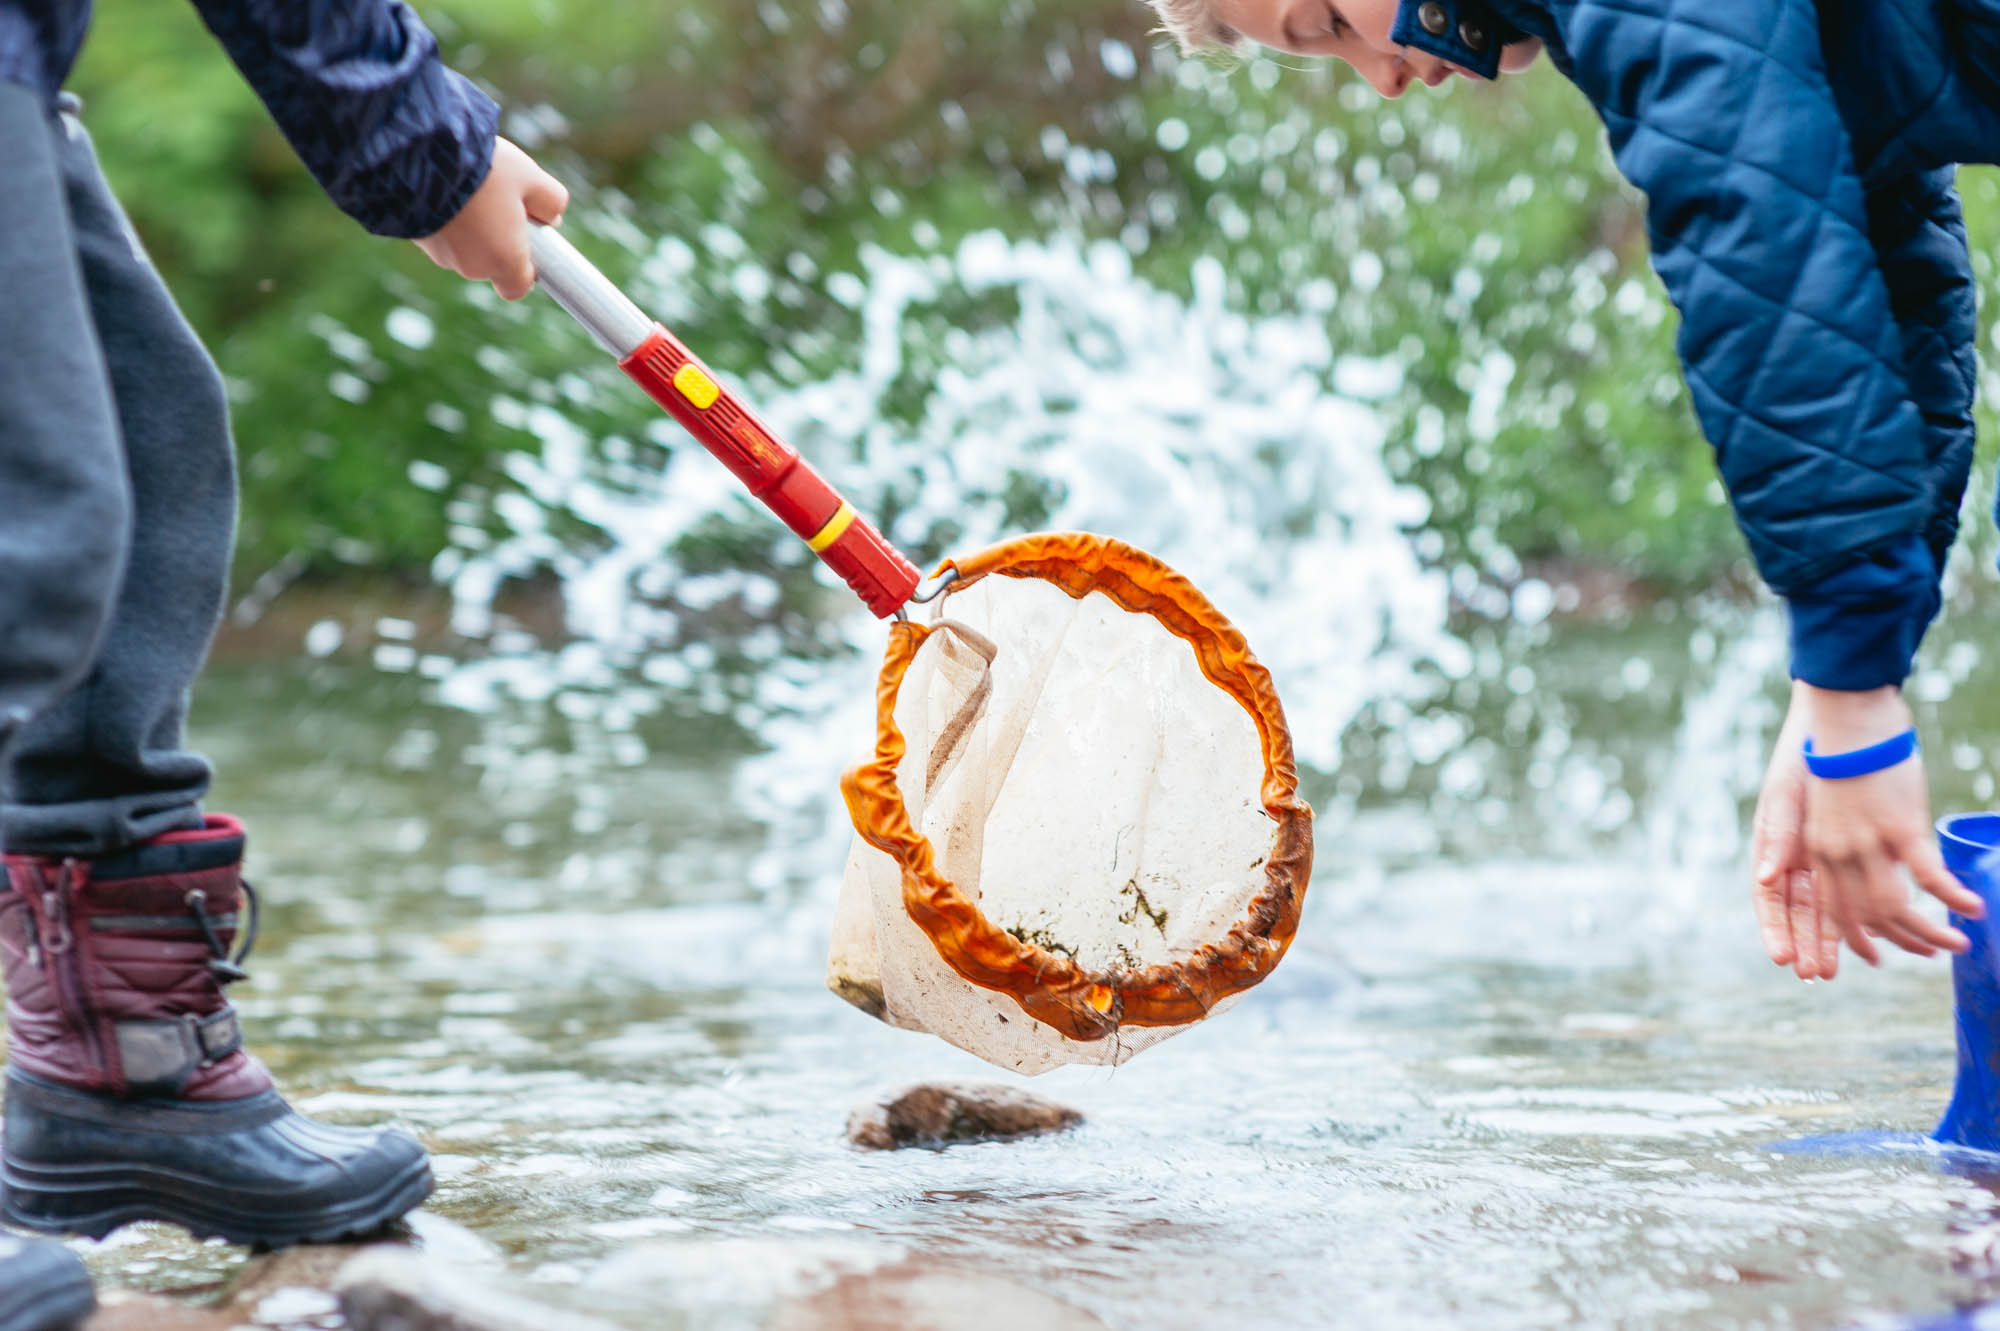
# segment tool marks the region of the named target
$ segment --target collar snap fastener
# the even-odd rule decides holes
[[[1417,18],[1419,23],[1427,33],[1433,36],[1440,36],[1446,32],[1450,22],[1449,17],[1442,3],[1437,0],[1424,0],[1417,10]]]
[[[1459,27],[1459,35],[1464,44],[1475,53],[1484,51],[1488,42],[1488,36],[1485,28],[1470,20],[1462,21]]]

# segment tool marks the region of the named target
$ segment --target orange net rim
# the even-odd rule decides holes
[[[904,908],[955,972],[976,986],[1008,994],[1031,1016],[1074,1040],[1091,1041],[1111,1035],[1123,1024],[1154,1028],[1201,1020],[1218,1001],[1258,984],[1279,963],[1296,933],[1312,865],[1312,810],[1299,796],[1290,731],[1268,672],[1253,656],[1243,636],[1189,581],[1157,558],[1114,539],[1078,531],[1021,536],[940,567],[958,571],[953,593],[991,574],[1050,582],[1076,599],[1100,591],[1129,612],[1149,615],[1192,646],[1203,675],[1238,701],[1256,722],[1264,763],[1260,802],[1278,826],[1262,889],[1226,936],[1173,960],[1138,969],[1090,969],[999,929],[937,868],[933,846],[911,821],[896,775],[908,746],[893,716],[902,681],[932,627],[902,620],[894,623],[877,686],[878,741],[873,757],[844,774],[841,788],[857,833],[900,864]]]

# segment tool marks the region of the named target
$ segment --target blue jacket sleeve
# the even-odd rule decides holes
[[[1760,573],[1794,608],[1793,675],[1826,688],[1857,689],[1901,682],[1937,602],[1937,567],[1925,534],[1937,502],[1927,467],[1925,425],[1905,378],[1903,333],[1894,317],[1849,139],[1827,82],[1813,0],[1740,0],[1696,7],[1667,0],[1567,0],[1550,8],[1567,53],[1565,69],[1603,116],[1619,167],[1647,196],[1654,263],[1682,316],[1679,345],[1692,398]]]
[[[373,233],[400,237],[426,237],[451,220],[484,180],[491,158],[499,111],[490,98],[441,62],[435,38],[407,6],[395,0],[193,0],[204,21],[224,46],[300,157],[334,202]]]
[[[1976,380],[1976,294],[1952,168],[1902,178],[1869,193],[1867,204],[1869,225],[1900,339],[1908,392],[1922,420],[1926,490],[1933,497],[1922,535],[1930,573],[1925,596],[1910,605],[1904,599],[1921,569],[1898,566],[1917,559],[1906,543],[1836,572],[1816,588],[1794,594],[1790,603],[1795,660],[1825,643],[1909,642],[1910,651],[1939,607],[1937,584],[1956,534],[1975,444],[1973,409]]]
[[[1900,334],[1908,389],[1923,419],[1928,481],[1934,499],[1925,534],[1940,573],[1955,537],[1975,447],[1973,411],[1977,379],[1976,289],[1953,167],[1901,179],[1870,192],[1868,202],[1870,226]]]

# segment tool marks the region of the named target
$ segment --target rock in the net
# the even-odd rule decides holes
[[[934,1082],[913,1085],[853,1112],[846,1127],[850,1142],[863,1148],[884,1150],[915,1146],[935,1147],[960,1142],[1003,1140],[1066,1130],[1083,1122],[1083,1115],[1070,1107],[1012,1087],[988,1083]]]

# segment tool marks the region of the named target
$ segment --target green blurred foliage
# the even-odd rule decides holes
[[[644,237],[679,234],[697,259],[675,326],[710,361],[752,384],[801,383],[852,361],[858,313],[827,293],[829,274],[858,271],[862,247],[946,251],[972,231],[1117,238],[1149,281],[1183,290],[1203,255],[1220,259],[1240,309],[1324,317],[1336,352],[1381,368],[1390,466],[1434,498],[1421,549],[1434,563],[1506,583],[1537,559],[1605,563],[1672,588],[1744,579],[1748,570],[1671,357],[1676,321],[1646,263],[1642,208],[1613,170],[1588,107],[1552,70],[1385,105],[1343,70],[1256,57],[1210,65],[1168,52],[1138,0],[972,0],[915,7],[878,0],[694,0],[671,6],[543,0],[443,0],[422,6],[454,64],[486,85],[507,109],[505,129],[572,185],[606,271],[635,278]],[[515,451],[541,447],[522,421],[540,393],[625,466],[645,466],[674,445],[646,404],[617,386],[591,345],[537,300],[509,307],[430,267],[412,245],[368,237],[324,200],[190,10],[141,0],[105,0],[77,79],[108,175],[232,384],[246,496],[239,577],[359,568],[417,575],[446,545],[476,546]],[[1007,312],[942,301],[923,317],[889,415],[920,412],[945,329]],[[2000,200],[1993,174],[1965,173],[1983,288]],[[703,282],[750,257],[774,276],[768,293],[744,298]],[[1030,477],[1003,500],[1026,523],[1038,507]],[[593,533],[554,514],[568,540]]]

